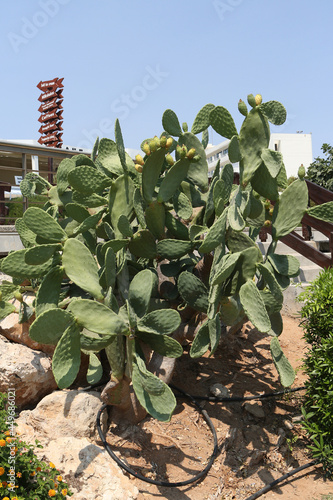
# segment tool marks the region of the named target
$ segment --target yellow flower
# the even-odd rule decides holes
[[[7,437],[6,440],[7,443],[11,443],[12,439],[13,438]]]
[[[9,482],[8,487],[10,489],[14,487],[14,484],[10,483]]]
[[[49,497],[53,497],[56,496],[56,491],[54,489],[50,489],[48,493]]]
[[[4,439],[0,439],[0,447],[2,447],[6,446],[6,441]]]
[[[7,497],[5,497],[1,500],[11,500]]]
[[[34,471],[30,473],[30,476],[33,476],[37,473]]]
[[[61,493],[62,493],[63,496],[66,496],[67,494],[67,489],[62,489]]]
[[[54,482],[54,488],[57,488],[58,487],[58,483]]]
[[[55,466],[51,461],[49,464],[50,468],[55,468]]]
[[[20,472],[18,472],[17,475],[18,478],[21,478],[22,477],[22,473]]]
[[[58,477],[57,475],[57,480],[60,482],[62,482],[62,477],[60,474]]]
[[[3,433],[7,436],[10,436],[10,431],[6,430],[8,431],[6,431]]]
[[[0,467],[0,476],[4,474],[5,470],[3,467]]]

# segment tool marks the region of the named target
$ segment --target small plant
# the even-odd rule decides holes
[[[305,300],[305,304],[300,312],[305,319],[303,323],[305,338],[310,345],[305,357],[304,364],[305,373],[309,376],[306,382],[306,391],[304,405],[302,412],[305,420],[303,425],[313,442],[309,447],[313,456],[321,462],[327,475],[332,477],[333,471],[333,268],[322,271],[319,275],[299,297],[299,300]]]
[[[53,498],[58,500],[67,498],[73,494],[62,477],[60,471],[56,469],[53,463],[46,463],[38,459],[34,452],[34,447],[42,448],[37,439],[35,446],[28,444],[21,440],[15,432],[16,423],[12,421],[8,423],[8,414],[6,409],[7,395],[0,392],[0,499],[16,500],[45,500],[48,498]]]

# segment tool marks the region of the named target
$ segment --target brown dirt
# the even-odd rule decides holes
[[[310,461],[306,446],[307,441],[300,424],[292,419],[301,415],[302,391],[277,399],[267,399],[262,401],[263,417],[256,417],[250,414],[240,402],[231,404],[204,402],[203,406],[212,420],[217,432],[220,453],[203,481],[182,487],[157,487],[130,476],[140,492],[139,500],[159,498],[172,500],[231,499],[243,500],[292,469]],[[179,397],[177,407],[170,423],[162,423],[148,417],[138,425],[129,427],[113,425],[107,435],[107,439],[113,450],[134,469],[147,477],[174,482],[184,481],[203,469],[213,450],[213,439],[207,424],[188,400]],[[276,371],[271,359],[269,348],[269,339],[256,331],[250,324],[246,324],[240,333],[231,337],[224,337],[213,358],[203,357],[198,360],[192,360],[189,355],[189,349],[185,348],[183,358],[178,362],[173,384],[194,395],[210,395],[209,387],[218,382],[228,388],[231,396],[245,396],[281,390]],[[320,466],[310,468],[296,475],[260,497],[264,500],[282,499],[323,500],[333,500],[333,482],[324,479]],[[305,378],[301,368],[303,355],[306,348],[298,318],[284,317],[284,330],[280,338],[283,349],[297,373],[293,387],[302,386]]]

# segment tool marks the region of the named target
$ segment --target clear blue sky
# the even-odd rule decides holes
[[[333,144],[332,58],[333,40],[332,30],[333,2],[329,0],[201,0],[138,1],[130,0],[18,0],[8,1],[2,0],[0,24],[1,72],[1,110],[0,139],[39,139],[39,91],[36,86],[39,81],[64,76],[64,135],[63,144],[90,147],[97,134],[114,139],[114,120],[119,117],[126,147],[139,148],[141,141],[162,131],[161,117],[166,108],[174,109],[181,122],[187,121],[190,127],[197,112],[206,103],[225,106],[233,114],[238,128],[242,121],[237,109],[237,102],[251,93],[261,93],[264,101],[277,100],[284,104],[288,113],[287,123],[274,131],[312,133],[314,158],[321,154],[320,147],[325,142]],[[221,142],[221,137],[214,133],[213,143]]]

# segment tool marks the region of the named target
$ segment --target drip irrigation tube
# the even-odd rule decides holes
[[[211,431],[214,439],[214,447],[213,452],[205,468],[195,476],[187,480],[178,482],[173,482],[154,480],[146,477],[135,471],[128,466],[120,459],[114,453],[109,446],[102,431],[100,421],[101,414],[108,405],[104,404],[102,406],[99,410],[97,416],[97,427],[99,435],[108,454],[115,460],[117,464],[127,472],[137,478],[148,483],[159,486],[172,487],[181,487],[198,481],[205,476],[213,464],[218,452],[218,444],[216,432],[213,424],[206,411],[202,409],[196,401],[192,397],[181,391],[185,395],[189,397],[196,406],[198,410],[203,416]]]
[[[231,397],[223,398],[216,396],[193,396],[172,384],[168,384],[171,388],[190,400],[196,407],[207,423],[212,433],[214,441],[214,447],[213,452],[209,459],[208,463],[204,469],[196,475],[188,480],[177,482],[161,481],[148,478],[135,471],[122,461],[112,450],[106,440],[101,428],[101,415],[108,405],[104,403],[98,411],[96,420],[98,432],[104,447],[112,459],[124,470],[131,475],[143,481],[157,486],[172,487],[181,487],[198,481],[207,474],[214,462],[219,450],[216,432],[213,424],[205,409],[203,410],[197,400],[201,400],[219,402],[239,402],[254,399],[261,399],[271,397],[275,397],[291,393],[305,389],[305,387],[301,387],[280,391],[273,393],[268,393],[255,396],[241,397]],[[314,461],[290,472],[279,479],[273,482],[255,494],[256,496],[251,496],[246,500],[253,500],[273,487],[280,482],[303,469],[318,462]],[[95,384],[91,388],[101,384]]]
[[[282,482],[290,477],[295,474],[305,469],[319,464],[318,460],[314,460],[297,468],[285,474],[279,478],[270,483],[260,490],[253,494],[245,500],[254,500],[258,498],[262,495],[270,490],[278,484]]]

